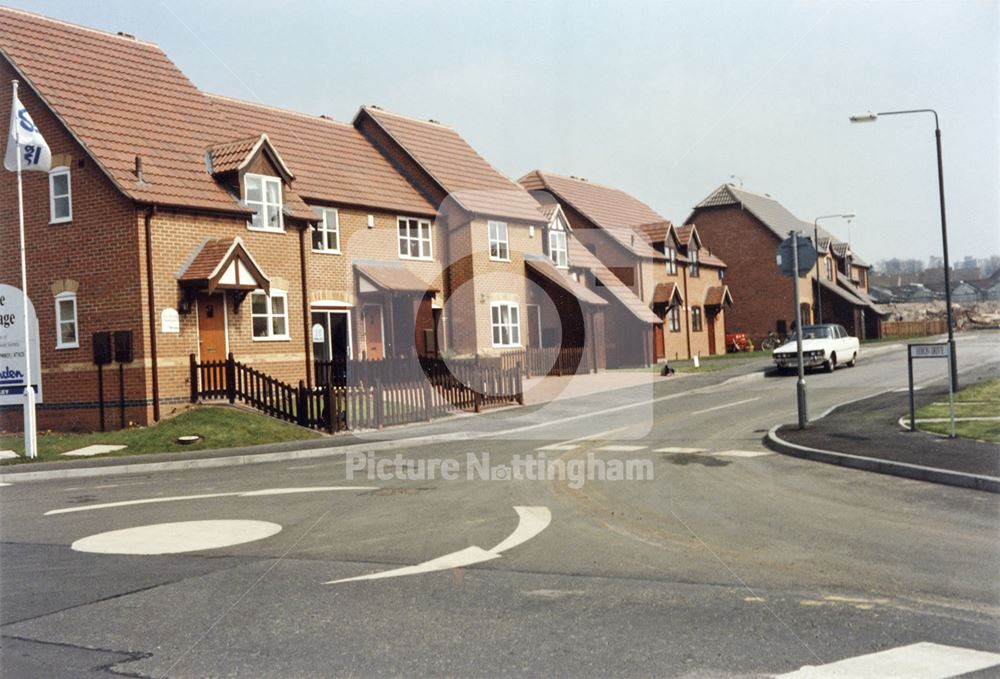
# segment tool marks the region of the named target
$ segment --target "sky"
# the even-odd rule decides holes
[[[949,248],[952,261],[1000,253],[1000,0],[781,0],[641,2],[590,2],[583,0],[366,1],[182,0],[2,0],[11,6],[157,43],[199,89],[349,122],[363,103],[450,125],[499,170],[514,179],[535,168],[623,188],[677,224],[684,223],[694,205],[729,180],[777,199],[801,219],[854,211],[856,219],[820,222],[869,262],[893,257],[925,259],[942,253],[933,117],[929,113],[886,117],[873,124],[851,125],[848,117],[859,112],[934,108],[941,120]]]

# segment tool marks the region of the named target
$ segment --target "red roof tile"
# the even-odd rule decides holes
[[[663,260],[664,256],[649,245],[648,239],[637,232],[642,225],[669,221],[642,202],[621,190],[573,178],[535,170],[522,177],[518,182],[530,191],[543,190],[550,191],[561,201],[573,208],[596,226],[604,230],[628,250],[638,256]]]
[[[207,239],[201,242],[177,276],[179,283],[196,286],[205,285],[210,293],[220,284],[224,287],[236,288],[249,290],[259,288],[269,292],[270,281],[253,258],[242,239],[235,237],[222,239]],[[230,264],[238,260],[242,266],[236,265],[238,270],[249,274],[250,280],[231,281],[227,283],[224,275]]]
[[[672,304],[676,299],[683,303],[683,298],[676,283],[671,282],[667,283],[660,283],[655,286],[652,302],[655,304]]]
[[[559,269],[547,258],[539,256],[533,256],[525,255],[525,262],[526,266],[560,287],[581,302],[592,305],[603,306],[609,303],[594,292],[572,278],[564,271]]]
[[[733,301],[728,286],[723,285],[721,286],[715,286],[711,287],[706,290],[705,298],[703,304],[706,306],[720,306],[724,304],[732,305]]]
[[[438,288],[426,282],[401,264],[397,262],[376,263],[372,262],[359,263],[355,262],[355,269],[377,287],[387,291],[424,293],[429,292],[437,292]]]
[[[230,138],[235,134],[257,134],[264,132],[296,173],[295,189],[305,200],[379,208],[407,213],[432,216],[436,214],[436,206],[431,205],[353,126],[323,117],[303,114],[214,95],[206,95],[231,123]]]
[[[453,129],[438,123],[419,120],[371,107],[363,107],[355,121],[366,115],[378,124],[460,207],[474,214],[538,223],[545,221],[539,214],[536,201],[520,186],[496,170],[482,157]]]
[[[205,148],[233,136],[225,119],[156,45],[77,26],[12,9],[0,8],[0,48],[30,86],[58,115],[123,192],[140,202],[242,211],[233,197],[207,175],[205,164]],[[142,156],[143,182],[134,175],[136,155]]]

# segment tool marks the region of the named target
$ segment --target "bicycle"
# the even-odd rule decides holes
[[[768,335],[761,340],[760,345],[761,349],[767,351],[771,351],[775,349],[783,343],[779,337],[775,332],[771,331]]]

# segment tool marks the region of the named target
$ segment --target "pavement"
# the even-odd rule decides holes
[[[1000,445],[964,438],[952,438],[920,431],[912,432],[900,425],[901,416],[908,425],[909,397],[907,390],[898,389],[839,406],[809,422],[807,429],[799,430],[796,424],[786,424],[771,429],[765,443],[778,452],[823,462],[933,482],[1000,493]],[[935,383],[915,390],[916,409],[930,403],[948,401],[947,384]],[[961,381],[967,385],[978,381],[1000,377],[1000,363],[981,365],[964,373]]]

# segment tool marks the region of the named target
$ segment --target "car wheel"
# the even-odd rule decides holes
[[[836,353],[830,355],[830,357],[824,366],[826,372],[831,373],[835,371],[837,361],[836,358]]]
[[[847,366],[852,368],[856,366],[857,362],[857,353],[856,351],[853,355],[851,360],[846,364]]]

